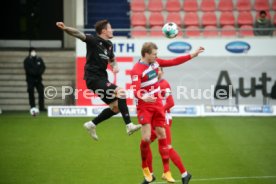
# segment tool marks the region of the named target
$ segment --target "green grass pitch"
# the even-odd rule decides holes
[[[27,113],[8,113],[0,115],[0,184],[139,184],[143,179],[140,167],[140,154],[139,150],[140,132],[128,137],[126,133],[122,118],[112,118],[97,127],[97,131],[100,141],[96,142],[91,139],[83,127],[83,123],[91,118],[48,118],[45,113],[34,118]],[[276,117],[206,117],[204,118],[174,118],[172,130],[173,134],[173,146],[180,154],[186,167],[193,175],[192,184],[276,184]],[[165,183],[160,179],[162,171],[161,161],[157,149],[157,145],[155,142],[152,146],[155,174],[157,178],[157,183]],[[179,183],[180,177],[178,170],[171,164],[171,170],[174,177]]]

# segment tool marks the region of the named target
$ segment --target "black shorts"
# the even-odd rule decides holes
[[[86,79],[86,82],[87,88],[91,90],[100,97],[102,101],[103,101],[107,104],[109,104],[117,100],[117,98],[115,95],[115,90],[117,87],[116,85],[108,81],[109,80],[104,78],[102,79]]]

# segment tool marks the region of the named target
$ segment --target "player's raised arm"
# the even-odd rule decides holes
[[[156,60],[162,68],[163,67],[168,67],[178,65],[186,62],[193,58],[198,56],[198,55],[204,51],[204,48],[203,47],[199,47],[197,50],[187,55],[181,56],[171,59],[167,60],[158,58]]]
[[[63,22],[57,22],[56,25],[58,28],[64,31],[68,34],[75,37],[80,39],[80,40],[84,41],[86,38],[85,34],[81,32],[75,28],[70,27],[66,26]]]

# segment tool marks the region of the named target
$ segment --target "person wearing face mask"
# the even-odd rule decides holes
[[[28,94],[29,98],[29,102],[30,108],[36,107],[35,101],[34,90],[36,88],[39,98],[39,110],[42,111],[46,111],[46,109],[44,105],[44,86],[42,82],[42,76],[45,71],[46,68],[44,62],[42,58],[37,56],[35,48],[31,47],[29,50],[29,55],[25,58],[24,63],[24,67],[26,75],[27,89]]]

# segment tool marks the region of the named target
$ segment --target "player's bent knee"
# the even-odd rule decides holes
[[[150,137],[144,137],[141,139],[145,142],[151,143],[151,141]]]
[[[110,109],[115,113],[119,113],[118,102],[117,100],[115,101],[110,104],[109,105]]]

